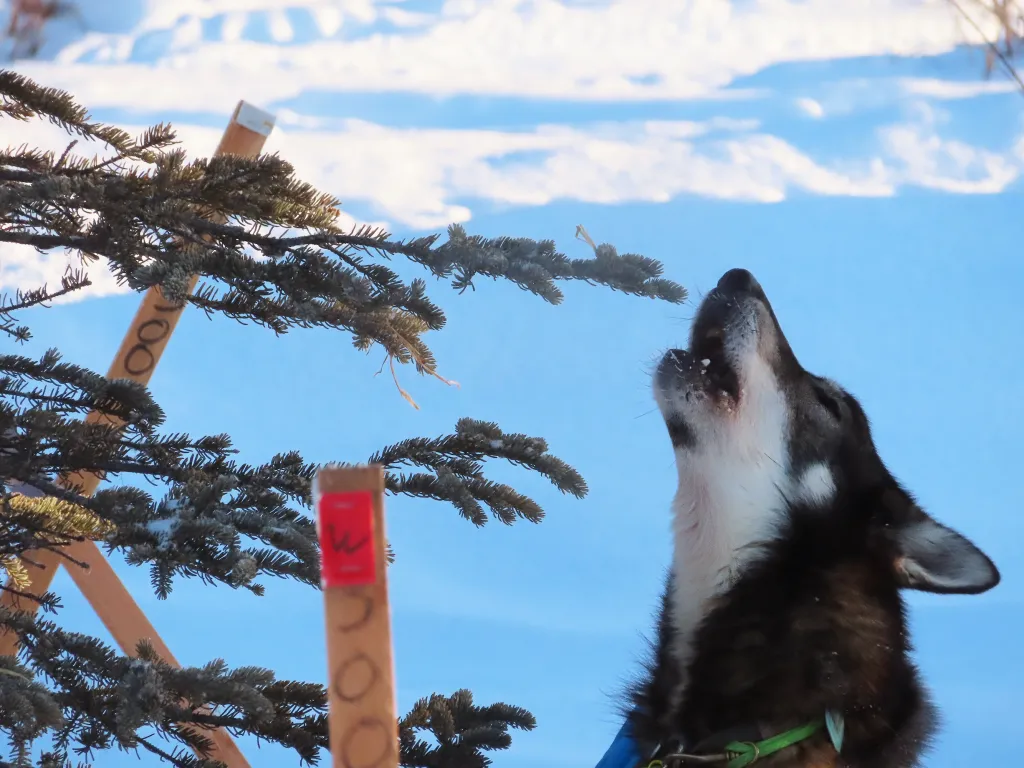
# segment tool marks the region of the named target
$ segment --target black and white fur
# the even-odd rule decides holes
[[[844,745],[838,757],[824,732],[762,761],[776,768],[913,768],[936,728],[936,715],[912,663],[901,588],[944,593],[979,593],[995,587],[1001,577],[991,560],[970,541],[927,515],[887,470],[875,448],[865,414],[857,400],[834,382],[807,372],[797,360],[760,285],[746,269],[727,272],[703,302],[693,323],[689,349],[666,352],[654,377],[654,392],[675,452],[680,484],[673,505],[674,555],[650,662],[632,694],[628,715],[642,755],[720,748],[727,741],[765,738],[821,717],[827,708],[842,712],[846,724]]]

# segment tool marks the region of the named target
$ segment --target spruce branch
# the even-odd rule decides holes
[[[102,260],[118,282],[140,292],[158,284],[172,304],[190,303],[210,314],[220,314],[284,333],[294,328],[325,327],[347,331],[358,350],[379,345],[389,358],[435,376],[437,364],[422,336],[445,326],[445,314],[427,295],[424,280],[403,281],[383,262],[400,255],[424,267],[434,278],[448,279],[457,291],[473,287],[478,276],[507,280],[555,305],[565,298],[558,284],[571,279],[601,285],[630,294],[678,303],[685,300],[685,289],[663,277],[659,262],[633,254],[619,255],[612,245],[598,246],[593,259],[569,259],[548,240],[470,235],[459,225],[450,226],[444,243],[436,235],[396,241],[388,232],[360,225],[347,232],[336,226],[338,200],[295,178],[292,166],[275,154],[252,159],[228,155],[189,161],[180,149],[169,149],[177,140],[169,126],[156,126],[134,139],[119,129],[95,123],[65,92],[39,87],[22,76],[3,71],[0,75],[0,102],[8,116],[23,119],[47,117],[71,133],[104,142],[113,154],[104,160],[78,157],[69,146],[59,157],[25,148],[0,154],[0,241],[77,252],[84,261]],[[193,294],[188,291],[191,276],[200,275],[201,285]],[[227,223],[210,220],[221,215]]]
[[[433,473],[387,474],[387,487],[390,492],[437,499],[452,503],[464,517],[477,525],[483,525],[487,519],[480,502],[489,506],[492,516],[509,525],[518,517],[537,523],[543,518],[543,510],[533,501],[508,486],[487,480],[480,459],[499,458],[535,471],[545,477],[561,491],[582,499],[588,488],[582,477],[564,461],[550,454],[545,440],[520,434],[506,434],[494,423],[464,418],[457,423],[455,434],[435,439],[417,438],[402,441],[371,456],[368,462],[381,464],[388,468],[404,465],[428,468]]]
[[[485,768],[493,762],[486,752],[507,749],[511,742],[510,729],[529,731],[536,726],[535,718],[528,712],[520,708],[500,703],[482,707],[475,705],[470,690],[460,690],[448,697],[437,694],[419,700],[408,714],[399,721],[400,764],[409,768],[447,768],[452,765],[461,768]],[[421,737],[429,733],[431,742]]]
[[[27,768],[33,741],[46,734],[54,745],[35,762],[42,768],[68,768],[109,748],[129,749],[180,768],[213,768],[206,758],[210,727],[251,734],[291,749],[305,762],[314,765],[327,745],[326,693],[321,685],[276,679],[268,669],[229,667],[219,659],[199,668],[176,669],[163,664],[145,644],[129,659],[95,639],[61,629],[56,595],[31,596],[18,588],[37,563],[32,552],[59,552],[68,567],[80,567],[61,546],[87,538],[124,555],[129,565],[148,567],[154,594],[164,599],[181,577],[263,593],[262,577],[288,578],[318,588],[320,563],[309,489],[317,468],[296,452],[281,452],[260,465],[243,463],[228,436],[166,433],[164,413],[145,385],[110,379],[67,361],[52,349],[38,357],[0,353],[0,576],[16,577],[0,589],[40,605],[38,616],[0,609],[0,632],[15,632],[21,641],[19,658],[0,658],[0,732],[10,740],[12,766]],[[570,259],[549,240],[471,235],[458,225],[439,235],[399,239],[378,228],[338,226],[339,201],[295,177],[291,164],[276,155],[188,159],[170,126],[158,125],[135,136],[96,121],[67,93],[0,70],[0,119],[49,120],[69,133],[69,143],[58,153],[27,146],[0,149],[0,242],[66,251],[82,263],[66,272],[58,289],[40,287],[0,298],[0,336],[24,342],[30,335],[23,313],[89,286],[88,269],[107,269],[121,285],[139,292],[158,286],[167,303],[262,326],[279,333],[314,327],[340,330],[361,350],[381,347],[387,364],[412,364],[419,373],[442,378],[425,336],[445,328],[446,314],[428,293],[428,280],[444,280],[461,293],[484,279],[506,280],[552,304],[562,303],[567,280],[599,285],[632,295],[679,303],[687,296],[655,260],[593,243],[593,258]],[[545,513],[535,500],[487,476],[488,460],[501,460],[542,475],[562,493],[582,498],[587,484],[538,437],[505,432],[492,422],[462,418],[451,435],[403,440],[368,457],[385,466],[388,493],[446,501],[472,523],[540,521]],[[509,747],[511,731],[534,728],[532,714],[512,705],[476,706],[469,691],[423,699],[399,722],[401,764],[426,768],[484,768],[491,752]],[[402,258],[422,267],[423,276],[404,280],[391,262]],[[83,495],[87,474],[106,482],[94,496]],[[82,154],[86,145],[101,147],[95,157]]]
[[[270,670],[254,667],[229,668],[223,660],[214,660],[201,667],[175,668],[162,661],[147,643],[141,643],[134,658],[123,656],[96,639],[63,630],[54,623],[0,608],[0,627],[19,634],[24,664],[15,666],[9,656],[0,659],[15,675],[0,674],[0,700],[18,698],[18,734],[24,733],[25,723],[36,722],[43,728],[52,729],[57,752],[63,760],[71,749],[83,756],[113,747],[124,749],[143,748],[180,767],[214,768],[215,763],[183,751],[165,752],[139,733],[149,731],[180,746],[208,752],[211,742],[203,731],[211,727],[224,727],[256,734],[262,739],[293,748],[305,764],[315,765],[326,742],[326,691],[322,685],[279,682]],[[33,739],[39,734],[25,733],[23,740]]]
[[[0,294],[0,331],[20,342],[28,341],[31,337],[28,326],[14,324],[14,313],[33,307],[44,305],[56,299],[87,287],[92,284],[85,272],[68,267],[61,280],[61,288],[51,291],[44,285],[33,289],[17,291],[13,300],[4,294]]]

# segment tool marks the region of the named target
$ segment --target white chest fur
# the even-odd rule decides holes
[[[775,537],[784,523],[787,497],[820,490],[812,472],[796,480],[790,474],[788,458],[788,409],[772,372],[760,360],[748,367],[739,410],[702,421],[694,445],[676,450],[679,486],[673,505],[674,579],[671,600],[675,637],[674,654],[685,671],[691,660],[693,634],[706,613],[709,601],[723,593],[759,552],[752,545]]]

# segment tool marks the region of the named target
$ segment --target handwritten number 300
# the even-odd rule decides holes
[[[152,318],[140,324],[135,331],[136,342],[127,352],[123,361],[123,367],[130,376],[141,376],[152,371],[156,363],[156,357],[150,347],[167,339],[171,332],[171,325],[169,321],[163,318]],[[179,311],[179,307],[169,306],[154,306],[156,312],[174,312]]]

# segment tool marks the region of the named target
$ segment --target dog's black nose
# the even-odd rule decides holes
[[[721,278],[717,285],[717,290],[724,293],[748,293],[756,295],[763,295],[763,291],[760,285],[749,270],[739,268],[728,270]]]

